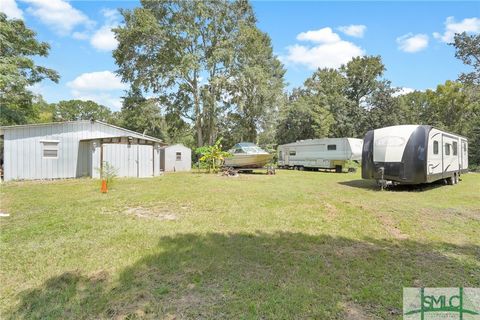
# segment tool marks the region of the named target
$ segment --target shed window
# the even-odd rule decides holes
[[[434,154],[438,154],[439,152],[439,145],[438,141],[434,141],[433,144],[433,152]]]
[[[58,158],[58,148],[59,142],[57,141],[42,141],[43,149],[43,158]]]
[[[182,160],[182,156],[181,152],[176,152],[176,161],[181,161]]]
[[[295,150],[291,150],[290,152],[289,150],[289,155],[292,156],[296,156],[296,151]]]
[[[446,143],[445,146],[445,155],[450,155],[450,148],[452,146],[448,143]]]
[[[336,150],[336,145],[327,145],[327,150],[331,150],[332,151]]]
[[[452,148],[453,150],[453,155],[457,155],[458,151],[458,144],[457,142],[453,142]]]

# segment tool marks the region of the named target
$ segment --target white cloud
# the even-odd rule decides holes
[[[27,12],[38,18],[43,23],[50,27],[52,30],[60,35],[66,35],[71,33],[73,29],[79,26],[90,28],[96,23],[89,19],[85,14],[71,6],[71,4],[63,0],[22,0],[31,5],[27,8]]]
[[[6,14],[8,18],[13,19],[11,18],[19,19],[23,19],[23,12],[17,5],[16,1],[14,0],[1,0],[0,3],[0,12],[2,12]]]
[[[289,63],[304,65],[311,69],[322,68],[337,68],[351,60],[354,57],[364,55],[366,51],[354,44],[354,43],[342,40],[339,35],[333,32],[331,28],[325,28],[314,31],[301,32],[297,37],[298,40],[305,40],[319,43],[316,45],[310,46],[297,44],[287,47],[288,53],[286,57],[282,57],[282,60]]]
[[[113,27],[106,25],[100,28],[100,29],[96,31],[90,40],[91,45],[98,50],[103,51],[109,51],[113,50],[117,47],[118,43],[114,36],[114,34],[111,29]]]
[[[464,19],[460,22],[455,22],[455,18],[451,16],[446,19],[445,23],[445,32],[442,34],[438,32],[433,33],[434,38],[447,43],[453,42],[454,37],[455,33],[459,33],[466,32],[472,34],[480,33],[480,18],[473,17]]]
[[[126,89],[128,87],[127,84],[121,82],[120,78],[110,71],[97,71],[99,72],[84,73],[74,79],[74,80],[67,83],[67,86],[75,90],[93,90],[102,91]]]
[[[399,87],[397,92],[396,92],[392,95],[395,97],[408,94],[420,90],[412,89],[414,88],[404,87]]]
[[[122,98],[119,96],[108,92],[100,93],[89,93],[74,91],[72,91],[72,96],[76,99],[86,101],[90,100],[107,107],[112,110],[117,111],[121,109],[122,105]]]
[[[104,9],[102,12],[105,18],[105,24],[99,29],[95,32],[90,40],[91,45],[98,50],[103,51],[109,51],[113,50],[117,47],[118,43],[114,36],[114,34],[111,29],[119,26],[120,16],[117,10],[109,9]]]
[[[341,26],[337,29],[339,30],[345,34],[353,37],[362,38],[367,28],[365,25],[350,25],[348,26]]]
[[[121,82],[120,78],[110,71],[97,71],[99,72],[84,73],[75,78],[74,80],[67,83],[67,87],[71,88],[71,93],[74,98],[82,100],[91,100],[109,107],[113,109],[118,110],[121,106],[120,90],[123,90],[129,88],[127,84]]]
[[[336,42],[340,41],[340,36],[339,38],[338,34],[334,33],[331,28],[328,27],[317,30],[303,32],[297,35],[297,40],[304,41],[309,41],[321,43],[329,43]]]
[[[397,41],[399,50],[410,53],[414,53],[423,50],[428,47],[429,39],[429,37],[425,34],[418,34],[414,35],[410,33],[397,38],[396,41]]]
[[[89,34],[88,33],[84,31],[85,32],[74,32],[72,35],[73,38],[79,40],[85,40],[89,38]]]

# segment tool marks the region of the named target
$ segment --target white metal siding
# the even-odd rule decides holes
[[[163,164],[162,166],[166,172],[191,171],[191,149],[188,148],[182,145],[173,145],[166,147],[162,148],[162,156]],[[181,151],[181,160],[176,160],[176,153]]]
[[[10,127],[2,128],[4,139],[4,181],[19,179],[42,179],[71,178],[80,176],[87,171],[93,177],[99,177],[95,169],[99,167],[99,160],[100,152],[90,143],[80,145],[80,140],[129,135],[135,137],[142,137],[142,135],[97,122],[83,121],[27,126]],[[58,140],[58,158],[44,158],[41,140]],[[88,152],[85,157],[84,152]]]
[[[123,177],[149,177],[153,176],[153,145],[121,144],[103,144],[103,161],[108,163],[115,168],[118,176]]]

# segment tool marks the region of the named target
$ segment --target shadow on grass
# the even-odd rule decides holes
[[[411,241],[394,241],[367,239],[357,241],[339,237],[313,236],[300,233],[225,234],[211,233],[206,235],[186,234],[160,239],[157,253],[144,257],[114,277],[101,273],[86,276],[78,272],[68,272],[50,279],[37,288],[21,293],[20,303],[6,318],[16,319],[75,318],[178,318],[251,318],[386,319],[401,319],[402,288],[413,286],[449,287],[453,286],[480,287],[480,269],[477,260],[480,256],[480,248],[476,246],[459,247],[448,244],[429,245]]]
[[[401,185],[389,186],[383,190],[385,191],[398,192],[418,192],[425,191],[433,189],[444,186],[447,187],[443,181],[444,180],[440,180],[430,183],[421,184],[413,185]],[[337,183],[345,186],[358,188],[370,190],[376,190],[380,191],[380,187],[376,183],[374,180],[358,179],[357,180],[343,181]]]

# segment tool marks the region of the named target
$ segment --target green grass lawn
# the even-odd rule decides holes
[[[402,287],[480,287],[480,174],[466,174],[457,186],[433,186],[422,190],[406,188],[379,192],[371,181],[361,180],[359,174],[342,174],[290,171],[278,171],[276,176],[253,174],[232,178],[192,173],[170,174],[150,179],[117,179],[108,194],[99,194],[99,181],[87,179],[47,182],[28,182],[8,183],[1,186],[1,211],[9,213],[10,217],[0,219],[1,242],[0,291],[1,319],[106,318],[124,319],[149,318],[180,319],[184,318],[277,319],[307,318],[328,319],[400,319],[402,311]]]

